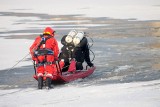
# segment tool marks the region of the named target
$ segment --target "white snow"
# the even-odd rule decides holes
[[[32,24],[32,27],[36,26],[34,25],[36,24],[32,23],[30,25],[30,23],[26,20],[33,21],[34,23],[34,20],[38,20],[38,18],[34,17],[21,17],[21,18],[14,16],[15,17],[5,16],[0,16],[0,21],[1,19],[0,23],[1,21],[2,26],[0,26],[0,32],[4,31],[8,32],[6,31],[16,30],[18,29],[19,30],[29,29],[27,28],[31,27],[31,25]],[[25,22],[25,23],[20,21],[23,20],[22,19],[27,21]],[[18,24],[16,23],[22,23],[20,24],[16,25]]]
[[[29,52],[29,47],[32,43],[34,41],[28,40],[12,39],[4,39],[0,38],[0,44],[1,42],[0,49],[1,49],[0,58],[1,62],[0,60],[0,66],[1,64],[0,70],[4,69],[11,68],[21,60],[24,58],[24,60],[26,60],[25,59],[30,57]],[[15,67],[19,67],[25,65],[30,65],[32,64],[31,60],[29,63],[29,61],[22,61]],[[27,57],[25,58],[23,57]]]
[[[13,68],[18,67],[30,65],[32,65],[32,62],[30,61],[26,61],[27,58],[31,58],[30,54],[29,53],[29,48],[32,44],[34,40],[20,39],[4,39],[0,38],[0,43],[1,43],[0,47],[1,51],[0,56],[0,66],[1,64],[0,70],[7,69],[9,70],[10,69],[13,67]],[[62,46],[60,42],[58,42],[59,48],[61,48],[61,46]]]
[[[51,0],[22,0],[17,0],[11,1],[5,0],[1,0],[1,4],[0,5],[1,9],[0,10],[5,12],[10,11],[20,12],[27,13],[29,12],[34,13],[42,13],[56,15],[62,15],[79,14],[83,14],[90,17],[105,17],[125,19],[132,18],[136,18],[139,20],[159,20],[160,14],[160,1],[158,0],[69,0],[65,1]]]
[[[57,86],[53,89],[49,90],[37,90],[35,86],[35,88],[22,89],[17,88],[17,89],[0,90],[0,106],[3,107],[160,107],[160,80],[155,80],[155,81],[128,83],[118,84],[94,85],[82,87],[78,85],[63,85],[65,87]],[[160,16],[160,0],[65,0],[67,1],[56,0],[1,0],[0,7],[0,12],[5,12],[40,13],[50,14],[54,15],[67,14],[67,15],[74,14],[83,14],[87,16],[94,17],[105,17],[126,19],[131,18],[136,18],[139,20],[159,20]],[[21,39],[4,39],[1,37],[0,40],[0,47],[1,51],[0,54],[0,70],[6,69],[10,69],[12,67],[22,59],[29,53],[29,46],[32,44],[33,40]],[[37,17],[21,17],[21,19],[28,20],[33,20],[33,23],[23,23],[17,26],[15,23],[21,23],[17,17],[3,16],[0,15],[0,20],[1,24],[0,28],[0,32],[6,31],[27,29],[30,27],[38,27],[36,23],[43,23],[45,22],[34,22],[34,20],[37,20]],[[28,65],[32,65],[32,61],[23,61],[15,66],[18,67],[24,66]],[[130,68],[130,66],[121,66],[116,70],[122,70]],[[12,34],[0,34],[2,36],[8,36]],[[14,33],[19,35],[23,35],[23,33]],[[0,87],[4,87],[6,85],[0,85]],[[29,54],[28,56],[25,58],[29,58]],[[95,25],[89,25],[92,26],[97,26]],[[57,23],[62,23],[61,21]],[[84,26],[89,26],[88,24]],[[62,27],[58,29],[63,29]],[[78,29],[83,29],[82,27]],[[47,23],[51,22],[46,22]]]
[[[53,89],[49,90],[44,89],[42,90],[32,89],[34,88],[22,89],[2,90],[0,92],[0,97],[1,95],[0,101],[0,105],[3,107],[11,107],[9,106],[16,107],[67,107],[159,107],[160,103],[160,80],[155,80],[157,81],[144,82],[134,83],[114,84],[106,85],[94,86],[82,87],[78,86],[58,87],[58,86]]]

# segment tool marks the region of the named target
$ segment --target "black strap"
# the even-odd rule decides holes
[[[50,35],[40,35],[41,39],[41,41],[39,45],[37,46],[37,50],[39,50],[42,44],[45,44],[48,39],[52,38],[52,36]],[[42,40],[43,36],[45,39],[46,40]],[[44,36],[49,36],[45,38]]]
[[[44,49],[40,49],[35,51],[34,54],[35,56],[39,56],[50,55],[54,55],[54,52],[52,50],[45,48]]]
[[[43,35],[40,35],[41,38],[41,42],[40,43],[37,47],[36,51],[38,51],[43,43],[44,45],[48,39],[52,38],[52,36],[50,35],[45,35],[47,34]],[[42,40],[42,38],[45,36],[49,36],[45,38],[45,41]],[[38,59],[36,55],[35,55],[37,59]],[[38,62],[39,63],[40,63],[39,59]],[[45,59],[46,61],[46,58]]]

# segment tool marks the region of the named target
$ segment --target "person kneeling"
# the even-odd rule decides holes
[[[62,49],[61,47],[61,52],[59,56],[59,59],[64,59],[65,64],[64,69],[61,70],[63,71],[67,71],[70,64],[70,61],[73,59],[75,59],[76,63],[76,70],[83,70],[83,62],[85,61],[88,65],[88,66],[92,67],[94,66],[92,62],[91,64],[89,53],[90,55],[89,50],[88,41],[86,37],[84,36],[84,32],[82,31],[71,30],[68,35],[63,36],[61,40],[61,42],[63,45]]]

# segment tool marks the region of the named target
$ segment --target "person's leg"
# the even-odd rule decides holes
[[[43,85],[43,78],[45,70],[44,65],[42,62],[43,62],[44,58],[45,57],[38,57],[37,62],[36,60],[37,64],[37,70],[38,84],[38,89],[42,89]]]
[[[44,77],[40,76],[38,78],[38,89],[42,89],[43,85],[43,78]]]
[[[76,70],[83,70],[83,67],[82,62],[76,62]]]
[[[52,88],[51,85],[52,80],[54,75],[57,75],[57,71],[55,67],[55,66],[54,62],[55,64],[54,60],[54,56],[52,55],[47,55],[46,60],[46,69],[45,67],[46,71],[46,82],[47,88]]]

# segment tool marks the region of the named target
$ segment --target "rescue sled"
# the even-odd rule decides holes
[[[80,70],[72,72],[73,73],[66,71],[67,72],[58,73],[58,75],[54,76],[52,80],[52,83],[65,83],[69,82],[82,78],[82,79],[89,76],[90,75],[95,71],[96,67],[92,67],[90,68],[89,68],[85,70]],[[38,79],[37,75],[33,75],[33,77],[37,80]],[[46,78],[44,75],[43,80],[46,80]]]

